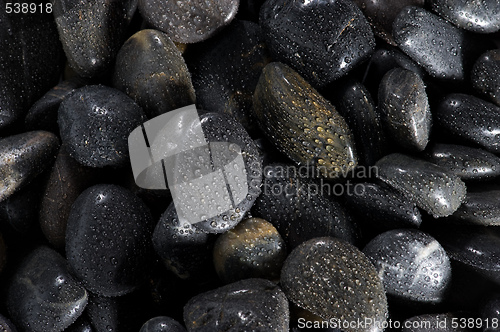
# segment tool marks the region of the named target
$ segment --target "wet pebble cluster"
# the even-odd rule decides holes
[[[500,178],[500,2],[496,0],[379,0],[104,0],[100,1],[34,0],[26,12],[2,2],[0,9],[0,331],[11,332],[206,332],[367,331],[500,331]],[[158,149],[192,148],[193,154],[179,154],[173,163],[157,163],[139,176],[151,186],[140,187],[131,167],[129,134],[139,131],[146,138],[141,155],[150,156]],[[207,200],[176,188],[220,171],[227,183],[203,186],[207,198],[218,197],[225,188],[230,191],[231,207],[214,206],[215,213],[188,221],[186,208],[207,207]],[[150,136],[162,124],[156,117],[195,104],[199,122],[180,116],[169,129],[172,140]],[[230,171],[212,159],[206,168],[191,170],[186,164],[207,155],[225,145],[235,162]],[[165,165],[174,165],[179,179],[167,185]],[[201,129],[206,146],[201,148],[194,129]]]

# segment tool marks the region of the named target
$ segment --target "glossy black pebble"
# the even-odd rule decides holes
[[[496,49],[488,51],[480,56],[475,63],[471,75],[471,81],[475,89],[476,89],[489,98],[490,101],[500,106],[500,49]]]
[[[202,280],[207,274],[208,270],[213,269],[211,262],[211,256],[212,242],[209,234],[203,232],[188,222],[180,222],[173,202],[161,216],[155,228],[152,239],[155,251],[162,260],[167,269],[173,272],[181,279],[198,279]]]
[[[278,282],[283,263],[287,255],[285,244],[275,227],[270,223],[260,218],[250,218],[239,223],[236,227],[221,235],[216,241],[213,252],[213,260],[217,273],[222,280],[228,283],[247,278],[263,278]]]
[[[321,87],[344,75],[363,61],[373,52],[375,45],[373,33],[366,19],[359,8],[352,1],[316,0],[309,1],[297,0],[286,1],[274,0],[267,0],[262,7],[260,14],[260,22],[265,36],[266,42],[275,60],[286,63],[296,70],[312,85],[316,87]]]
[[[195,43],[209,38],[231,22],[235,16],[239,5],[239,0],[191,0],[175,1],[153,0],[139,0],[138,5],[142,17],[152,26],[168,34],[173,41],[181,43]]]
[[[437,218],[450,215],[456,211],[465,198],[466,192],[466,186],[458,176],[454,175],[443,168],[426,161],[405,155],[395,153],[384,157],[377,162],[378,172],[377,177],[416,202],[417,206],[423,209],[430,214]]]
[[[469,223],[487,226],[500,226],[500,190],[484,190],[486,191],[473,192],[469,192],[465,200],[456,212],[450,217],[453,219]]]
[[[438,143],[431,146],[426,152],[428,156],[428,160],[437,165],[445,168],[452,173],[458,176],[463,180],[485,180],[500,176],[500,158],[489,152],[482,149],[459,145],[449,144],[442,144]]]
[[[193,297],[184,307],[184,321],[189,332],[210,331],[246,331],[279,332],[288,331],[289,325],[289,308],[288,301],[282,290],[271,281],[263,279],[245,279]]]
[[[363,251],[374,265],[383,282],[386,293],[401,300],[412,302],[433,303],[438,303],[442,301],[446,290],[451,280],[451,268],[449,259],[445,251],[437,241],[429,235],[418,230],[408,229],[393,230],[380,234],[367,244]]]
[[[165,33],[156,30],[146,29],[136,33],[125,42],[117,55],[113,77],[113,86],[124,92],[141,106],[150,118],[195,103],[195,94],[188,69],[180,52],[175,45]]]
[[[295,304],[312,312],[325,320],[336,319],[351,321],[370,319],[377,322],[377,324],[345,328],[345,332],[355,332],[366,331],[374,332],[384,330],[379,327],[385,323],[388,311],[387,301],[382,282],[372,264],[364,254],[355,247],[341,240],[328,237],[322,237],[309,240],[301,244],[290,253],[286,260],[281,273],[281,285],[289,300]]]
[[[91,187],[84,191],[73,204],[68,220],[66,234],[66,256],[75,276],[79,278],[87,289],[97,294],[108,296],[119,296],[130,292],[136,288],[146,275],[144,271],[147,266],[150,253],[153,222],[148,209],[141,200],[129,191],[119,186],[102,184]]]
[[[479,33],[492,33],[500,30],[500,3],[496,0],[482,0],[478,1],[458,0],[431,0],[430,3],[431,8],[440,15],[458,27],[467,30]]]
[[[455,93],[447,96],[443,99],[435,111],[435,115],[440,126],[450,133],[454,136],[478,145],[494,153],[500,153],[500,107],[471,95]]]
[[[71,156],[84,166],[96,167],[115,166],[122,166],[129,163],[128,148],[128,137],[132,130],[141,125],[146,119],[144,112],[135,102],[122,92],[115,89],[99,85],[84,87],[75,91],[72,95],[64,100],[59,109],[58,120],[61,137]]]
[[[186,332],[186,330],[180,323],[173,319],[169,317],[163,316],[159,316],[150,319],[142,326],[139,332]]]
[[[34,179],[38,175],[51,166],[57,153],[59,146],[59,140],[54,134],[43,131],[32,131],[0,139],[0,201],[4,200],[18,190],[24,187]]]
[[[7,305],[11,316],[15,323],[24,331],[36,331],[57,332],[61,331],[73,323],[82,313],[88,301],[87,291],[69,274],[67,263],[61,255],[47,247],[39,247],[26,258],[15,274],[8,288]]]
[[[403,51],[424,68],[431,76],[443,79],[458,80],[464,80],[467,68],[464,68],[464,62],[467,54],[464,32],[432,13],[418,7],[409,6],[403,9],[398,15],[394,21],[393,26],[393,35],[396,42]]]
[[[408,150],[420,151],[424,150],[429,140],[432,118],[424,83],[420,76],[409,70],[399,68],[395,68],[385,74],[379,86],[378,99],[378,104],[382,114],[386,131],[392,140]]]

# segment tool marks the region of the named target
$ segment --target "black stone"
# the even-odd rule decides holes
[[[18,190],[24,187],[32,181],[37,176],[50,167],[57,153],[59,146],[58,138],[54,134],[43,131],[32,131],[0,139],[0,201],[4,200]]]
[[[450,215],[457,210],[464,199],[466,194],[466,189],[465,185],[460,178],[447,171],[443,168],[426,161],[405,155],[395,153],[384,157],[377,162],[378,172],[378,178],[393,187],[412,200],[416,202],[417,206],[423,209],[430,214],[437,218]]]
[[[122,92],[118,90],[100,85],[81,87],[62,102],[59,110],[58,121],[61,137],[71,156],[84,166],[97,167],[113,166],[117,167],[129,164],[128,137],[132,130],[141,125],[146,119],[143,111],[135,102]]]
[[[458,27],[467,30],[479,33],[492,33],[500,30],[500,3],[495,0],[482,0],[474,2],[463,0],[431,0],[429,2],[432,9],[444,18]]]
[[[129,38],[121,48],[117,56],[113,78],[113,86],[124,92],[143,108],[147,115],[151,118],[175,109],[190,105],[195,103],[195,94],[189,73],[181,53],[166,34],[157,30],[147,29],[138,32]]]
[[[355,321],[369,319],[375,323],[368,325],[344,328],[345,332],[374,331],[383,331],[381,327],[386,321],[388,308],[387,301],[382,282],[373,266],[366,256],[355,247],[341,240],[328,237],[321,237],[304,242],[292,251],[286,260],[281,273],[281,285],[289,300],[295,304],[312,312],[325,320]]]
[[[15,323],[24,331],[38,331],[57,332],[61,331],[70,325],[81,315],[87,304],[88,298],[86,290],[69,274],[67,263],[61,255],[47,247],[39,247],[30,254],[23,262],[12,279],[8,289],[7,305],[11,316]]]
[[[350,129],[352,130],[358,155],[360,165],[364,167],[371,166],[384,155],[386,148],[386,135],[383,129],[380,115],[375,106],[369,93],[363,85],[357,81],[351,80],[346,83],[341,85],[335,96],[334,102],[340,115],[344,117]]]
[[[247,278],[265,278],[278,283],[282,265],[287,255],[285,244],[282,238],[274,226],[263,219],[257,218],[251,218],[240,222],[237,226],[218,237],[213,250],[213,257],[214,265],[218,275],[224,282],[228,283]]]
[[[106,0],[94,3],[70,0],[54,1],[53,10],[55,19],[65,54],[72,69],[79,75],[83,77],[91,77],[101,75],[110,69],[118,51],[124,40],[127,25],[131,18],[136,8],[137,1],[131,0],[116,1]]]
[[[93,332],[94,330],[91,324],[87,318],[85,314],[84,314],[78,318],[76,322],[71,325],[70,327],[65,330],[65,332]]]
[[[258,24],[251,22],[238,20],[233,22],[228,28],[215,38],[202,44],[191,52],[193,58],[188,63],[196,93],[198,105],[203,109],[215,112],[222,112],[231,114],[246,128],[251,128],[251,116],[254,92],[263,68],[270,60],[270,56],[266,47],[261,30]]]
[[[402,10],[395,19],[393,25],[393,36],[398,46],[408,55],[426,70],[431,76],[443,79],[463,81],[468,71],[466,62],[469,51],[464,32],[434,14],[418,7],[409,6]]]
[[[181,43],[195,43],[209,38],[230,23],[235,16],[239,5],[239,0],[194,0],[174,1],[152,0],[139,0],[138,6],[142,17],[151,25],[159,30],[164,31],[173,41]]]
[[[475,63],[471,75],[471,80],[474,87],[476,89],[483,94],[488,97],[489,100],[500,106],[500,49],[488,51],[480,56]]]
[[[162,215],[153,233],[153,243],[155,251],[162,260],[166,268],[177,275],[180,279],[202,279],[206,277],[208,271],[213,270],[211,252],[213,243],[209,234],[203,232],[188,222],[181,222],[178,217],[175,208],[174,203],[171,203],[167,209]]]
[[[73,204],[67,223],[66,238],[66,256],[75,276],[79,278],[87,289],[97,294],[108,296],[119,296],[133,291],[148,274],[143,272],[148,265],[151,251],[151,237],[154,225],[148,209],[141,200],[124,188],[114,185],[96,185],[85,190]]]
[[[268,46],[274,59],[286,63],[296,70],[309,82],[316,87],[321,87],[343,76],[366,59],[373,52],[375,45],[373,34],[369,25],[361,11],[352,1],[341,0],[337,1],[331,0],[314,0],[305,2],[301,0],[284,1],[276,0],[267,0],[262,7],[260,14],[260,22]]]
[[[273,144],[283,153],[298,164],[316,167],[325,178],[339,178],[342,172],[350,172],[357,164],[357,157],[351,132],[344,119],[337,111],[333,105],[323,97],[298,74],[288,66],[278,62],[272,62],[265,67],[261,76],[254,95],[254,111],[260,127]]]
[[[427,159],[433,163],[446,169],[453,174],[460,177],[464,181],[471,180],[488,180],[500,176],[500,158],[491,153],[481,149],[461,145],[449,144],[433,144],[426,152],[428,157]]]
[[[386,132],[391,139],[404,148],[408,150],[420,151],[424,150],[429,140],[432,118],[423,80],[418,75],[411,71],[399,68],[395,68],[386,73],[380,84],[378,95],[378,104],[382,114]]]
[[[169,317],[163,316],[159,316],[150,319],[142,326],[139,332],[186,332],[186,330],[180,323],[173,319]]]
[[[491,152],[496,153],[500,153],[500,107],[496,106],[472,95],[460,94],[457,93],[446,96],[435,110],[435,114],[438,124],[456,138],[460,138],[468,142],[474,143],[482,147]]]
[[[321,183],[315,182],[307,177],[296,173],[299,167],[283,164],[272,164],[264,167],[264,175],[263,192],[256,201],[252,210],[254,214],[272,223],[284,239],[289,248],[293,248],[305,241],[320,236],[329,236],[336,237],[351,243],[356,241],[356,233],[350,217],[340,203],[328,196],[333,192],[322,191]],[[324,187],[332,189],[333,185],[326,183]]]
[[[288,331],[289,325],[289,312],[288,301],[280,288],[270,281],[263,279],[245,279],[193,297],[184,307],[184,321],[189,332],[207,331],[262,331],[277,332]]]
[[[451,268],[449,259],[445,251],[437,241],[429,235],[418,230],[406,229],[393,230],[380,234],[367,244],[363,252],[372,262],[382,280],[386,293],[396,298],[407,302],[430,303],[438,303],[442,301],[451,279]]]
[[[485,226],[500,226],[500,190],[485,190],[483,191],[467,193],[467,197],[459,208],[451,217],[452,219],[462,221],[468,223],[477,224]]]

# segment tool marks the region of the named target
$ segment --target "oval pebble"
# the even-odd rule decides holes
[[[165,33],[150,28],[136,33],[124,43],[117,55],[113,77],[113,83],[114,87],[124,92],[138,104],[146,113],[151,118],[175,109],[193,104],[196,97],[188,69],[180,52],[175,45]]]
[[[487,96],[490,101],[500,106],[500,49],[495,49],[482,54],[475,62],[471,75],[471,80],[474,88],[486,96]]]
[[[418,75],[411,71],[399,68],[395,68],[385,74],[379,86],[378,101],[387,134],[398,144],[408,150],[421,151],[425,149],[429,140],[432,118],[423,80]]]
[[[148,258],[150,254],[152,229],[154,225],[148,209],[143,202],[129,191],[119,186],[102,184],[90,187],[83,192],[73,204],[67,223],[66,238],[66,256],[75,276],[80,279],[86,288],[94,293],[106,296],[117,296],[126,294],[134,290],[145,277],[144,270],[148,265]]]
[[[266,135],[276,146],[283,153],[298,164],[316,167],[324,177],[331,178],[340,177],[342,172],[350,172],[357,164],[357,157],[354,146],[354,140],[350,130],[345,121],[332,104],[324,98],[297,73],[285,64],[274,62],[267,65],[264,69],[254,94],[254,111],[260,127]]]
[[[500,176],[500,158],[489,152],[482,149],[459,145],[451,144],[442,144],[438,143],[431,146],[426,152],[428,156],[427,159],[433,163],[446,169],[453,174],[457,175],[463,180],[485,180],[494,178]]]
[[[425,69],[431,76],[442,79],[455,80],[464,80],[467,70],[465,62],[468,51],[465,42],[465,36],[463,31],[455,27],[438,16],[419,7],[410,6],[403,9],[398,15],[394,21],[393,26],[393,36],[398,46],[409,56]]]
[[[7,305],[10,314],[15,323],[24,331],[36,331],[59,332],[71,325],[82,313],[88,303],[88,295],[85,289],[69,274],[66,260],[58,253],[47,247],[39,247],[26,257],[17,271],[8,288]]]
[[[500,3],[496,0],[485,0],[473,1],[473,2],[465,0],[431,0],[429,2],[432,9],[447,20],[457,26],[457,27],[479,33],[492,33],[500,30]]]
[[[312,239],[301,244],[290,253],[286,260],[281,273],[281,285],[289,300],[300,307],[304,308],[318,315],[325,320],[337,320],[349,322],[371,320],[372,324],[345,328],[346,332],[370,331],[371,332],[382,331],[387,318],[387,301],[382,282],[373,266],[366,256],[355,247],[341,240],[327,237]]]
[[[173,319],[169,317],[163,316],[159,316],[150,319],[142,326],[139,332],[186,332],[186,330],[180,323]]]
[[[478,145],[493,153],[500,153],[500,107],[471,95],[455,93],[446,96],[441,102],[435,110],[436,119],[440,126],[453,136]]]
[[[442,301],[451,279],[451,268],[449,259],[444,249],[434,238],[427,234],[418,230],[405,229],[387,231],[377,236],[364,247],[363,252],[373,263],[383,283],[386,293],[400,300],[412,303],[438,303]]]
[[[40,174],[51,166],[57,153],[59,146],[59,140],[54,134],[43,131],[33,131],[10,136],[0,139],[0,201],[4,200],[18,190],[26,186]]]
[[[416,202],[417,206],[421,208],[436,218],[450,215],[456,211],[465,198],[466,194],[466,186],[460,178],[447,171],[443,168],[429,162],[419,159],[401,154],[395,153],[384,157],[376,163],[378,170],[377,177],[386,183]]]
[[[189,332],[208,331],[258,331],[279,332],[288,331],[289,325],[289,310],[288,301],[281,289],[269,280],[261,279],[245,279],[198,295],[189,300],[184,309],[184,321]]]
[[[216,271],[219,276],[224,282],[228,283],[247,278],[264,278],[273,281],[279,281],[280,271],[287,254],[285,244],[275,227],[270,223],[260,218],[250,218],[241,222],[234,228],[219,236],[215,244],[213,251],[213,259]]]
[[[452,219],[474,224],[486,226],[500,226],[500,190],[486,190],[478,192],[469,192],[465,200],[459,208],[451,217]]]
[[[322,87],[344,75],[365,60],[374,50],[375,42],[372,30],[361,11],[355,4],[347,0],[313,0],[309,1],[297,0],[286,1],[274,0],[267,0],[261,8],[259,21],[264,33],[265,39],[273,58],[292,67],[312,85],[316,87]]]
[[[195,43],[209,38],[231,22],[235,16],[239,5],[240,0],[191,0],[175,1],[153,0],[139,0],[138,5],[142,17],[152,26],[166,33],[174,41],[180,43]]]
[[[69,97],[64,100],[59,108],[58,121],[61,137],[71,156],[81,164],[88,167],[123,166],[129,162],[128,147],[128,137],[132,130],[141,125],[146,119],[144,112],[133,100],[119,90],[100,85],[82,87],[77,90]]]

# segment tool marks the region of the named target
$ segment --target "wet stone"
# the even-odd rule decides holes
[[[482,149],[459,145],[449,144],[433,144],[426,152],[428,156],[427,159],[433,163],[446,169],[453,174],[459,176],[463,181],[471,180],[485,180],[494,178],[500,176],[500,158],[489,152]]]
[[[383,129],[381,117],[374,104],[370,94],[364,86],[357,81],[352,80],[342,85],[337,94],[334,101],[337,107],[338,112],[344,117],[350,129],[352,130],[359,159],[359,164],[366,167],[374,165],[376,161],[382,157],[385,151],[386,141],[386,135]]]
[[[422,221],[422,217],[418,209],[413,201],[391,188],[373,183],[360,183],[362,190],[357,194],[344,196],[348,210],[355,218],[355,219],[367,229],[373,229],[379,231],[383,231],[396,228],[419,227]]]
[[[293,68],[315,87],[322,87],[344,75],[365,60],[374,50],[375,42],[372,30],[361,11],[352,1],[315,0],[309,1],[295,0],[289,1],[271,0],[265,2],[261,9],[259,20],[265,36],[266,42],[274,59],[289,65]]]
[[[449,259],[445,251],[437,241],[429,235],[418,230],[408,229],[400,229],[386,232],[379,235],[367,244],[363,252],[374,265],[383,283],[386,293],[402,301],[425,303],[438,303],[442,301],[446,290],[451,280],[451,268]]]
[[[213,243],[209,234],[203,232],[187,221],[180,221],[173,202],[161,216],[153,234],[153,243],[155,251],[162,260],[167,269],[173,272],[181,279],[196,279],[203,280],[207,275],[207,271],[213,269],[211,260],[211,251]]]
[[[202,109],[231,114],[246,128],[251,128],[251,116],[253,101],[253,94],[264,66],[271,60],[259,25],[253,22],[236,20],[219,35],[211,40],[199,45],[199,52],[193,51],[193,58],[188,63],[196,92],[197,103]]]
[[[16,328],[10,320],[4,316],[0,314],[0,331],[5,332],[17,332],[17,330]]]
[[[134,290],[146,276],[144,272],[148,265],[151,252],[151,238],[153,227],[153,222],[149,211],[142,201],[126,189],[115,185],[102,185],[91,186],[83,192],[73,204],[67,223],[66,238],[66,256],[75,276],[80,279],[86,288],[94,293],[106,296],[117,296],[126,294]]]
[[[277,332],[288,331],[289,325],[289,312],[288,301],[281,289],[269,280],[261,279],[245,279],[198,295],[189,300],[184,309],[184,321],[189,332],[205,331],[262,331]]]
[[[139,332],[186,332],[186,330],[180,323],[173,319],[169,317],[163,316],[159,316],[150,319],[142,326]]]
[[[498,259],[500,255],[500,234],[494,227],[474,226],[462,226],[454,225],[453,227],[449,227],[433,234],[446,251],[451,260],[456,261],[491,280],[497,284],[500,284],[500,263]]]
[[[425,88],[425,84],[419,76],[413,72],[405,69],[396,68],[386,73],[379,86],[378,98],[379,108],[383,115],[383,119],[386,131],[389,136],[400,145],[409,150],[420,151],[424,150],[429,140],[432,118]]]
[[[45,170],[50,167],[57,153],[59,146],[58,138],[53,134],[43,131],[32,131],[0,139],[0,201],[4,200],[18,190],[24,187]]]
[[[4,130],[20,122],[33,103],[58,82],[63,66],[64,56],[52,15],[40,12],[19,14],[14,11],[8,14],[6,9],[0,12],[0,124],[0,128]],[[48,1],[32,1],[37,6],[44,6]]]
[[[285,164],[272,164],[264,167],[264,180],[262,188],[263,193],[258,197],[252,210],[253,214],[272,223],[283,238],[289,248],[294,248],[304,241],[321,236],[329,236],[336,237],[351,243],[356,241],[356,233],[350,216],[340,203],[328,196],[334,191],[321,190],[321,183],[314,182],[307,176],[296,174],[297,167]],[[333,188],[327,184],[326,188]]]
[[[64,145],[60,149],[51,171],[41,199],[40,210],[38,216],[41,229],[49,243],[57,248],[65,248],[66,227],[72,204],[82,192],[95,181],[94,177],[97,175],[95,169],[83,166],[70,156]]]
[[[436,218],[450,215],[456,211],[465,198],[466,192],[466,187],[460,178],[447,171],[443,168],[429,162],[419,159],[401,154],[396,153],[384,157],[377,162],[378,172],[378,178],[416,202],[417,206],[421,208]]]
[[[425,69],[431,76],[442,79],[455,80],[464,80],[467,70],[465,62],[468,53],[464,32],[437,16],[421,8],[410,6],[402,10],[395,19],[393,25],[393,36],[398,46],[409,56]]]
[[[68,97],[71,93],[85,84],[84,80],[78,77],[75,77],[70,79],[63,81],[54,87],[31,106],[25,118],[25,125],[28,130],[45,130],[53,133],[58,134],[59,130],[57,122],[58,109],[63,100]]]
[[[173,41],[181,43],[195,43],[209,38],[231,22],[235,16],[239,5],[239,0],[194,0],[174,1],[152,0],[139,0],[138,7],[143,18],[151,25],[157,29],[166,33]]]
[[[383,1],[371,0],[354,0],[353,2],[361,8],[371,26],[373,27],[375,34],[383,39],[388,43],[395,46],[396,44],[392,36],[392,23],[400,11],[407,6],[416,6],[423,7],[425,2],[424,0],[387,0]]]
[[[193,104],[195,100],[195,94],[188,69],[180,52],[174,44],[166,34],[157,30],[147,29],[138,32],[129,38],[121,48],[117,56],[113,78],[114,87],[124,92],[143,108],[147,115],[151,118],[175,109]]]
[[[82,165],[92,167],[103,167],[108,166],[119,167],[129,163],[128,146],[128,137],[132,130],[141,125],[146,119],[143,111],[133,100],[119,90],[100,85],[85,86],[77,90],[69,97],[64,100],[59,109],[58,122],[62,140],[68,150],[70,155]]]
[[[57,332],[61,331],[73,323],[82,313],[88,301],[87,291],[69,274],[67,263],[58,253],[47,247],[39,247],[27,257],[17,271],[8,288],[7,305],[13,321],[24,331],[38,331]]]
[[[430,3],[431,8],[441,16],[458,27],[467,30],[479,33],[492,33],[500,30],[500,3],[495,0],[482,0],[473,2],[465,0],[431,0]]]
[[[65,330],[65,332],[94,332],[94,330],[91,325],[85,314],[84,314],[78,318],[76,322],[71,325],[70,327]]]
[[[493,153],[500,153],[500,107],[490,103],[471,95],[455,93],[446,96],[435,110],[435,114],[438,124],[453,136],[478,145]]]
[[[343,172],[350,172],[357,164],[357,157],[354,146],[354,140],[350,130],[344,118],[340,115],[332,104],[324,98],[297,73],[286,65],[274,61],[265,67],[261,76],[254,95],[254,111],[260,127],[266,135],[281,152],[300,165],[312,166],[319,169],[323,177],[336,178]]]
[[[471,80],[474,88],[489,98],[489,100],[500,106],[500,49],[488,51],[480,56],[475,63],[471,75]]]
[[[247,278],[263,278],[278,282],[283,263],[287,255],[285,244],[279,233],[273,225],[263,219],[257,218],[250,218],[239,223],[236,227],[221,235],[216,242],[213,251],[213,259],[216,271],[220,278],[227,283]]]
[[[293,250],[286,259],[281,275],[281,285],[289,300],[300,307],[308,310],[326,320],[337,319],[344,321],[353,321],[369,319],[381,324],[367,325],[363,328],[346,328],[345,332],[364,331],[382,331],[379,327],[385,323],[387,316],[387,301],[382,283],[375,269],[366,256],[355,247],[341,240],[328,237],[312,239],[303,243]]]
[[[63,48],[71,68],[79,75],[83,77],[91,77],[100,75],[109,70],[123,41],[127,25],[135,10],[137,1],[129,0],[120,1],[106,0],[94,3],[81,1],[63,0],[54,2],[53,11]]]
[[[467,197],[459,208],[451,217],[452,219],[474,224],[486,226],[500,226],[500,190],[485,190],[478,192],[471,192],[467,193]]]

